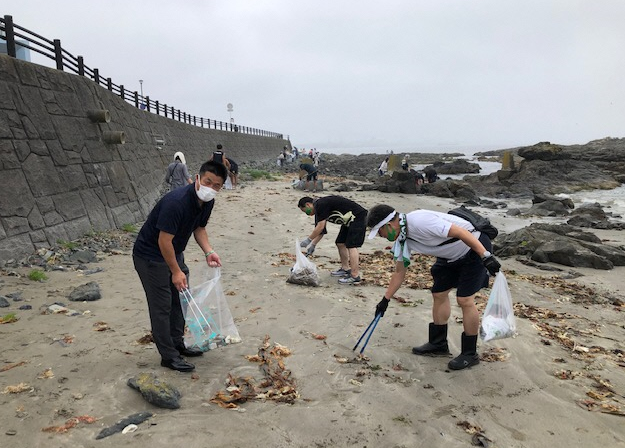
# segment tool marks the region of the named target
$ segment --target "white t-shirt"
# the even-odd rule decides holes
[[[460,217],[446,213],[437,212],[428,210],[418,210],[406,214],[407,226],[407,236],[406,243],[411,252],[416,252],[421,254],[434,256],[445,259],[451,262],[458,260],[468,253],[470,247],[460,240],[440,246],[439,245],[449,239],[448,233],[452,224],[474,232],[473,234],[477,239],[482,234],[478,231],[474,231],[472,224]]]

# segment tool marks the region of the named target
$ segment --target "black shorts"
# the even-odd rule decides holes
[[[488,286],[488,273],[483,264],[481,257],[471,249],[465,256],[454,262],[450,263],[445,259],[438,258],[431,268],[431,274],[433,278],[433,285],[431,289],[432,293],[442,292],[453,288],[457,288],[457,297],[468,297],[473,295],[483,288]],[[492,243],[488,237],[483,232],[479,239],[488,252],[492,250]]]
[[[316,171],[312,173],[307,175],[306,180],[309,181],[314,180],[316,181],[318,177],[318,172]]]
[[[366,223],[364,218],[362,219],[357,219],[351,223],[349,227],[342,225],[335,241],[336,244],[344,244],[348,248],[358,248],[362,246],[365,240],[366,228]]]

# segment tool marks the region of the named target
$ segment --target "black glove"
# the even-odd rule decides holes
[[[390,301],[390,300],[383,297],[383,298],[376,306],[375,316],[377,317],[379,314],[382,318],[383,317]]]
[[[311,243],[306,252],[307,257],[308,256],[310,256],[314,253],[316,246],[316,245]]]
[[[501,267],[501,265],[493,255],[490,255],[482,260],[484,265],[488,271],[490,275],[494,277],[499,271]]]

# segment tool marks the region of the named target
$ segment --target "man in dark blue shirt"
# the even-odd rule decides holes
[[[313,179],[313,192],[316,192],[317,186],[318,172],[318,168],[312,164],[308,163],[303,163],[299,165],[300,170],[306,172],[306,174],[300,173],[300,181],[305,174],[306,178],[304,190],[308,190],[309,182]]]
[[[181,356],[201,356],[203,351],[186,348],[183,341],[185,323],[178,291],[188,287],[188,270],[184,262],[183,253],[192,234],[204,253],[209,267],[221,266],[220,258],[210,245],[205,228],[214,205],[214,197],[222,187],[228,175],[226,167],[221,163],[210,161],[202,165],[194,183],[169,192],[154,207],[140,231],[133,249],[133,257],[134,265],[142,283],[147,299],[153,338],[162,359],[160,364],[171,369],[186,372],[194,370],[195,366],[185,360]]]

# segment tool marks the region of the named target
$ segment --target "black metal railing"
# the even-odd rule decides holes
[[[216,120],[195,116],[141,94],[125,89],[124,85],[118,85],[112,82],[111,78],[103,77],[97,68],[91,68],[85,65],[82,56],[75,56],[63,48],[59,39],[50,40],[14,23],[12,16],[6,15],[0,18],[0,39],[6,40],[7,54],[12,57],[17,57],[17,48],[22,47],[42,55],[54,61],[57,69],[62,71],[66,70],[91,79],[97,84],[120,96],[123,100],[145,111],[183,122],[191,125],[226,131],[283,139],[283,134]],[[17,41],[18,37],[24,41]]]

